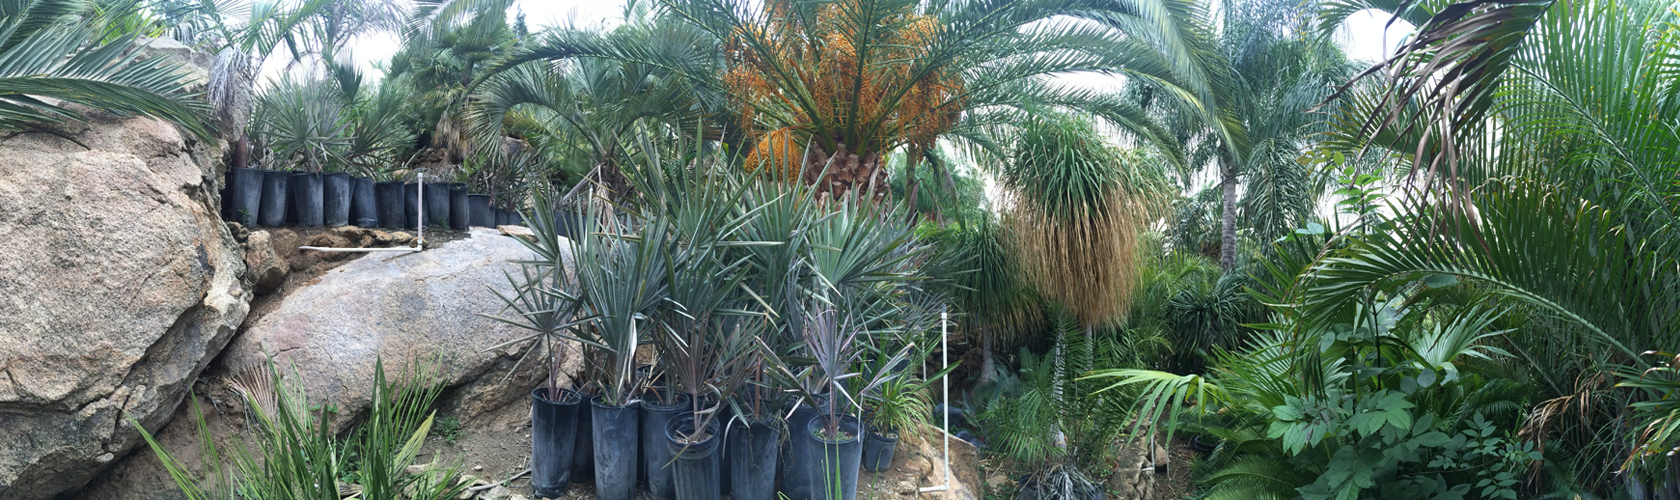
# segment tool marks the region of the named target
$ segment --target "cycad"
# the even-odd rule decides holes
[[[210,136],[203,119],[207,106],[201,98],[187,91],[190,83],[180,63],[172,63],[161,58],[138,59],[133,36],[120,37],[108,43],[97,42],[102,30],[90,23],[90,4],[68,0],[0,0],[0,130],[19,130],[31,125],[81,120],[80,114],[64,105],[74,104],[126,115],[150,116],[174,122],[201,138]]]

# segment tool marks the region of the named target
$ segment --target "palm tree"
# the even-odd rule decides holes
[[[518,136],[559,164],[580,164],[582,172],[576,172],[606,186],[610,191],[625,195],[630,186],[620,169],[638,126],[661,125],[679,132],[681,123],[694,123],[705,114],[706,104],[693,96],[687,81],[651,65],[595,58],[583,58],[559,62],[533,61],[495,75],[480,85],[466,113],[473,142],[496,145],[503,134]],[[642,18],[615,29],[619,36],[637,39],[658,38],[673,28],[656,19]]]
[[[1202,89],[1206,75],[1180,59],[1201,57],[1187,42],[1204,36],[1183,14],[1185,3],[1158,0],[1112,3],[1054,0],[1002,3],[925,3],[912,0],[850,0],[835,3],[782,0],[764,3],[761,9],[730,0],[671,0],[664,8],[696,29],[673,33],[673,38],[633,41],[619,35],[573,30],[555,30],[499,66],[502,70],[535,59],[603,58],[652,65],[688,79],[698,99],[728,106],[746,137],[749,168],[768,168],[786,178],[806,181],[833,195],[861,189],[884,193],[886,154],[902,148],[911,162],[907,177],[913,181],[915,165],[943,137],[996,151],[998,132],[1044,110],[1077,109],[1090,113],[1176,161],[1181,157],[1169,136],[1143,110],[1118,96],[1060,85],[1049,76],[1082,72],[1119,73],[1154,82],[1190,108],[1213,93]],[[1078,21],[1074,17],[1103,20],[1104,26]]]
[[[1052,115],[1022,124],[1010,161],[999,173],[999,182],[1011,196],[1005,218],[1011,250],[1026,283],[1074,320],[1085,331],[1083,346],[1093,346],[1094,328],[1118,323],[1129,310],[1139,268],[1139,236],[1170,198],[1171,188],[1161,163],[1134,152],[1127,154],[1107,144],[1090,119],[1071,115]],[[1067,329],[1057,326],[1052,358],[1056,372],[1080,374],[1095,367],[1091,349],[1082,349],[1083,357],[1069,364]],[[1058,402],[1065,402],[1059,378],[1052,390]]]
[[[987,214],[987,219],[969,223],[961,222],[938,228],[927,236],[938,256],[928,267],[929,275],[943,278],[939,283],[946,286],[945,293],[963,314],[964,331],[979,338],[981,343],[982,362],[977,385],[984,386],[996,381],[998,373],[995,358],[997,341],[1024,325],[1035,323],[1041,310],[1037,299],[1023,281],[1017,262],[1010,252],[1004,228]]]
[[[387,77],[405,79],[413,92],[423,144],[418,146],[440,149],[446,153],[445,162],[460,165],[478,145],[472,143],[465,115],[474,80],[485,74],[484,70],[515,47],[520,41],[505,15],[506,6],[491,2],[471,10],[475,17],[463,23],[451,22],[442,17],[427,18],[426,13],[439,17],[453,11],[431,12],[429,2],[417,5],[411,15],[410,28],[403,31],[403,48],[394,56]],[[492,148],[501,145],[499,141],[481,145]],[[415,29],[416,23],[426,29]]]
[[[190,83],[179,64],[160,58],[138,59],[134,52],[134,35],[121,35],[107,42],[99,42],[106,19],[95,14],[90,3],[62,0],[0,0],[0,55],[7,63],[0,66],[0,130],[17,130],[36,125],[80,119],[80,113],[64,105],[73,104],[127,115],[150,116],[174,122],[202,139],[211,136],[204,119],[208,108],[200,97],[187,92]]]
[[[1221,267],[1229,272],[1237,267],[1237,234],[1240,227],[1253,227],[1259,241],[1269,241],[1298,227],[1310,217],[1322,184],[1314,182],[1297,159],[1309,148],[1317,119],[1306,111],[1329,96],[1337,85],[1352,75],[1351,67],[1330,39],[1307,33],[1303,9],[1295,2],[1227,2],[1220,17],[1208,19],[1209,30],[1217,33],[1217,43],[1205,61],[1207,72],[1225,77],[1214,82],[1218,98],[1203,100],[1212,110],[1187,109],[1174,102],[1165,107],[1153,104],[1159,93],[1146,82],[1133,91],[1145,105],[1163,112],[1176,137],[1187,148],[1188,168],[1216,172],[1222,203],[1219,227]],[[1239,197],[1239,183],[1248,182]]]

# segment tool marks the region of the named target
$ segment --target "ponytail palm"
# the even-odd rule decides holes
[[[201,138],[210,135],[203,120],[207,106],[187,89],[190,83],[180,63],[172,63],[162,58],[138,59],[133,37],[121,37],[108,43],[99,43],[100,30],[85,20],[84,3],[67,0],[0,0],[0,130],[19,130],[35,124],[80,120],[80,114],[64,106],[69,103],[122,114],[161,118],[177,124]]]
[[[1136,152],[1120,151],[1107,144],[1089,119],[1073,116],[1056,116],[1024,124],[1009,163],[1000,173],[1000,182],[1014,198],[1006,219],[1024,277],[1041,294],[1070,308],[1087,327],[1116,322],[1128,310],[1138,267],[1136,246],[1144,225],[1155,217],[1172,194],[1161,161]]]

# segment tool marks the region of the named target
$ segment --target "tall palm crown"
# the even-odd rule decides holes
[[[742,124],[752,128],[756,143],[746,163],[749,168],[768,166],[787,178],[816,183],[824,171],[835,194],[859,187],[883,194],[886,179],[880,175],[884,152],[903,145],[924,151],[955,124],[961,108],[962,76],[946,65],[924,63],[941,28],[939,19],[915,13],[915,1],[846,0],[829,4],[778,0],[767,3],[758,21],[734,33],[725,52],[730,67],[723,78]],[[809,155],[798,144],[810,144]]]
[[[668,37],[638,40],[618,33],[567,29],[553,30],[497,65],[498,72],[529,61],[598,58],[646,64],[687,79],[697,100],[731,108],[755,162],[772,165],[791,178],[795,172],[828,193],[840,193],[884,182],[885,154],[896,149],[930,148],[937,140],[949,138],[1003,155],[1002,137],[1025,117],[1049,110],[1080,110],[1162,152],[1167,160],[1183,163],[1171,135],[1140,107],[1118,95],[1063,85],[1051,77],[1082,72],[1121,74],[1151,82],[1168,92],[1174,102],[1191,109],[1205,109],[1223,77],[1205,70],[1207,38],[1196,2],[1173,0],[1110,2],[1063,0],[923,2],[913,0],[779,1],[760,6],[736,0],[668,0],[662,12],[682,20],[687,29],[670,29]]]
[[[1213,171],[1220,182],[1223,200],[1220,242],[1220,263],[1227,271],[1236,266],[1238,215],[1245,215],[1263,242],[1299,226],[1311,213],[1315,185],[1296,160],[1306,150],[1318,119],[1305,111],[1321,102],[1352,74],[1350,65],[1329,38],[1307,33],[1305,8],[1294,2],[1263,1],[1232,3],[1208,20],[1209,29],[1218,33],[1209,49],[1216,54],[1205,59],[1209,71],[1225,77],[1212,83],[1219,97],[1202,101],[1213,110],[1186,109],[1174,103],[1162,109],[1178,141],[1188,148],[1188,167]],[[1152,105],[1157,93],[1144,86],[1143,101]],[[1246,177],[1247,183],[1242,193],[1237,192]]]

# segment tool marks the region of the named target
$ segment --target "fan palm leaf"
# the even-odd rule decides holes
[[[139,59],[133,37],[122,37],[108,43],[97,43],[98,29],[78,20],[84,3],[61,0],[8,0],[0,4],[0,90],[0,130],[19,130],[32,125],[81,120],[81,113],[64,106],[73,104],[123,115],[156,117],[175,123],[201,139],[210,136],[204,120],[207,107],[201,98],[187,90],[191,84],[180,63],[160,58]]]

